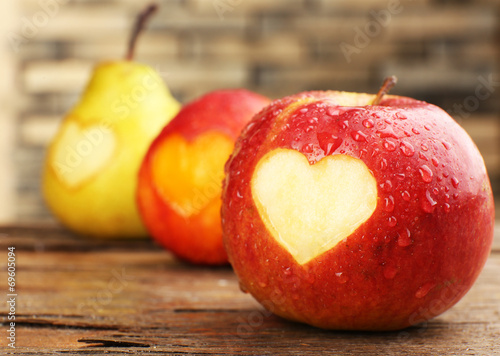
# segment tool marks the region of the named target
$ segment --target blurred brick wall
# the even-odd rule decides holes
[[[436,104],[451,112],[473,137],[484,155],[495,188],[500,172],[499,122],[500,94],[499,52],[500,0],[461,1],[443,0],[402,1],[354,0],[159,0],[161,10],[153,19],[137,48],[136,59],[157,68],[176,97],[184,102],[215,88],[245,87],[275,98],[305,90],[324,89],[376,92],[383,78],[390,74],[398,75],[399,83],[392,93],[410,96]],[[8,158],[14,168],[6,169],[6,163],[0,168],[14,183],[14,196],[10,198],[11,216],[20,221],[50,221],[50,215],[44,207],[39,190],[40,171],[45,149],[64,114],[75,103],[84,87],[93,66],[97,61],[122,57],[133,18],[146,2],[127,0],[7,0],[16,3],[0,16],[15,23],[5,37],[3,51],[12,55],[14,61],[6,60],[17,75],[16,92],[18,99],[11,122],[14,129],[11,155],[5,148],[0,155],[0,164]]]

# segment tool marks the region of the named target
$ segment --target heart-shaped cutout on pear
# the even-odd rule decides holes
[[[173,134],[161,142],[155,152],[152,159],[152,176],[155,187],[162,199],[179,214],[186,217],[198,214],[214,200],[220,200],[222,180],[224,178],[223,167],[233,148],[234,143],[228,136],[217,132],[206,132],[190,142],[178,134]]]
[[[73,121],[69,121],[64,124],[50,152],[50,159],[51,165],[58,179],[66,186],[71,189],[77,188],[90,180],[107,166],[113,158],[116,146],[116,138],[114,133],[110,129],[103,125],[97,125],[82,127],[77,123]]]
[[[377,185],[375,179],[363,161],[347,155],[334,155],[325,157],[315,164],[311,166],[306,157],[298,151],[287,149],[276,149],[266,154],[258,163],[253,174],[251,182],[252,196],[263,222],[272,235],[294,258],[300,264],[304,264],[334,247],[341,241],[349,236],[374,213],[377,203]]]

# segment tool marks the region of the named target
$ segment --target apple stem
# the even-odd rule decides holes
[[[129,40],[128,49],[126,56],[126,60],[132,60],[134,56],[135,46],[136,46],[137,38],[144,28],[146,23],[157,10],[159,6],[156,4],[151,4],[138,15]]]
[[[372,105],[379,105],[384,95],[388,93],[391,88],[394,87],[397,82],[397,77],[393,75],[394,76],[387,77],[385,78],[383,83],[376,96],[373,100],[371,104]]]

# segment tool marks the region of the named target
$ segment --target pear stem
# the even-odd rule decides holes
[[[146,23],[157,10],[159,6],[156,4],[151,4],[138,15],[132,32],[129,40],[128,49],[125,59],[129,61],[133,59],[134,55],[137,38],[144,28]]]
[[[397,82],[397,77],[393,75],[394,76],[387,77],[385,78],[383,83],[376,96],[373,100],[371,104],[372,105],[379,105],[384,95],[388,93],[391,88],[394,87]]]

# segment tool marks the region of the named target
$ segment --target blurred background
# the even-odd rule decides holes
[[[306,90],[329,89],[375,93],[386,75],[395,74],[400,80],[391,93],[414,97],[440,106],[449,112],[472,136],[484,156],[495,193],[500,193],[500,76],[499,69],[500,1],[496,0],[224,0],[164,0],[141,38],[136,51],[136,60],[147,63],[158,70],[175,97],[184,103],[212,89],[244,87],[274,98]],[[0,49],[0,200],[0,223],[53,223],[52,219],[42,200],[40,192],[40,173],[45,150],[64,115],[77,101],[96,62],[124,57],[129,33],[136,15],[148,2],[128,0],[2,0],[0,4],[0,25],[2,45]]]

